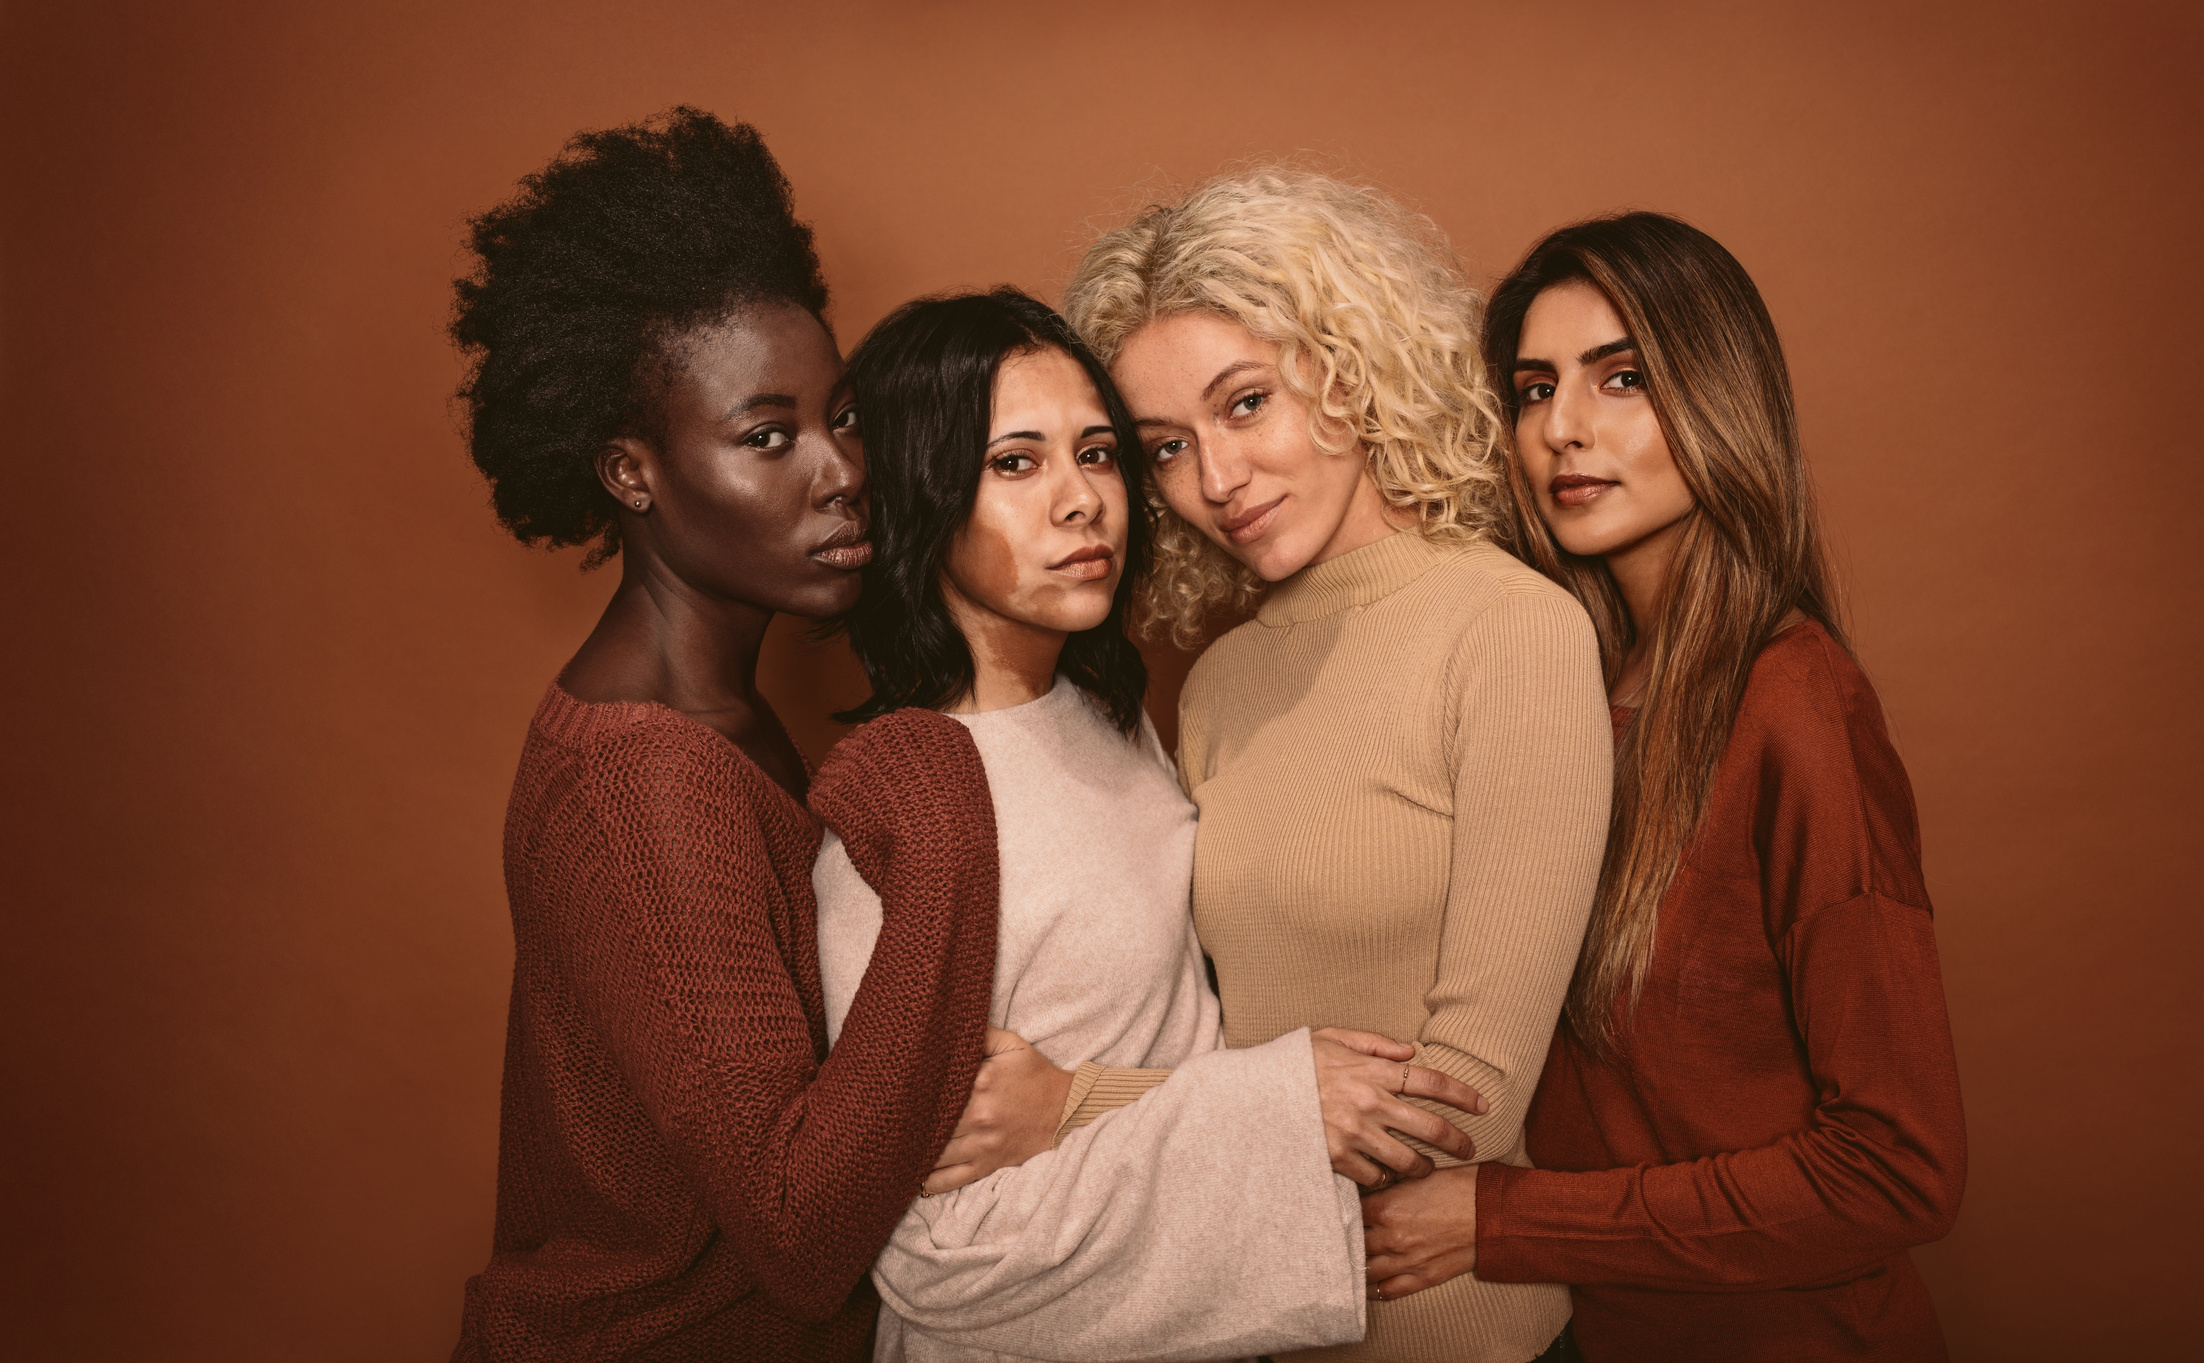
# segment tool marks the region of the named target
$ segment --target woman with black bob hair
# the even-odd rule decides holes
[[[876,1306],[862,1276],[948,1138],[980,1067],[994,957],[994,832],[976,752],[961,726],[916,709],[880,721],[813,780],[755,681],[761,639],[776,612],[829,617],[852,607],[869,557],[862,453],[810,231],[793,216],[788,183],[754,130],[684,107],[650,123],[579,135],[509,202],[476,218],[451,334],[473,361],[464,389],[471,449],[501,522],[525,543],[591,546],[584,566],[620,559],[620,582],[598,623],[536,707],[509,804],[504,859],[515,943],[492,1258],[467,1287],[457,1359],[857,1360],[869,1354]],[[824,817],[875,874],[886,906],[879,952],[897,967],[858,991],[838,1047],[827,1056],[810,875]],[[891,843],[940,849],[881,872],[867,850]],[[886,790],[869,775],[899,762],[912,773]]]
[[[921,706],[966,726],[980,755],[1000,871],[993,1044],[1039,1054],[1053,1085],[980,1086],[926,1191],[899,1225],[873,1271],[883,1302],[876,1359],[1196,1359],[1280,1352],[1360,1339],[1365,1316],[1355,1186],[1334,1171],[1382,1148],[1413,1176],[1433,1166],[1397,1144],[1388,1126],[1466,1156],[1469,1139],[1447,1121],[1400,1100],[1403,1091],[1473,1110],[1480,1099],[1459,1082],[1408,1064],[1413,1049],[1370,1033],[1298,1030],[1257,1048],[1222,1050],[1220,1017],[1188,911],[1196,817],[1142,707],[1146,669],[1122,626],[1151,538],[1142,443],[1105,370],[1054,311],[1014,290],[915,301],[884,320],[853,353],[849,373],[865,424],[876,550],[859,602],[840,618],[874,688],[851,744]],[[813,873],[828,1029],[839,1049],[865,989],[899,967],[885,959],[881,881],[830,834]],[[911,756],[890,775],[932,786],[967,779]],[[886,856],[887,871],[936,848],[916,846]]]
[[[1119,487],[1145,486],[1145,455],[1130,416],[1104,370],[1051,308],[1012,288],[985,294],[922,300],[906,305],[880,324],[852,357],[850,383],[861,396],[867,440],[882,452],[869,470],[876,509],[875,551],[858,604],[840,619],[875,691],[866,702],[836,718],[859,723],[910,705],[942,710],[971,693],[976,680],[974,654],[944,594],[943,571],[977,501],[983,474],[994,467],[969,456],[989,446],[996,377],[1005,359],[1053,352],[1081,370],[1106,420],[1110,441],[1104,466],[1114,466]],[[1126,498],[1107,614],[1094,626],[1066,633],[1055,669],[1100,701],[1116,726],[1130,735],[1140,727],[1147,666],[1123,627],[1126,609],[1149,564],[1154,515],[1142,498]]]

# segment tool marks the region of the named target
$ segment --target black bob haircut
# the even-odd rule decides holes
[[[828,295],[809,229],[794,217],[790,186],[755,129],[683,105],[645,123],[575,135],[546,169],[525,178],[513,199],[471,220],[472,274],[455,282],[456,309],[449,333],[472,362],[460,395],[468,412],[471,456],[490,483],[497,518],[521,541],[560,547],[596,542],[583,565],[594,568],[620,551],[619,527],[612,498],[599,483],[594,456],[614,436],[660,436],[660,401],[687,337],[757,303],[788,303],[822,318]]]
[[[1137,580],[1148,570],[1154,523],[1144,494],[1147,459],[1128,410],[1104,368],[1054,309],[1007,286],[985,293],[924,298],[902,306],[875,327],[849,358],[848,377],[856,397],[866,453],[875,551],[858,604],[838,620],[873,687],[871,699],[835,718],[858,723],[906,706],[941,708],[967,693],[975,680],[971,653],[942,598],[940,579],[947,554],[974,507],[985,462],[996,374],[1005,358],[1046,349],[1062,350],[1079,364],[1094,384],[1117,436],[1116,468],[1126,484],[1129,521],[1123,568],[1109,615],[1099,626],[1068,636],[1057,669],[1100,701],[1118,726],[1129,735],[1138,728],[1147,681],[1144,660],[1125,632],[1125,618]]]

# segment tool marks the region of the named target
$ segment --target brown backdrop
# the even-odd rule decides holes
[[[448,396],[460,369],[441,336],[462,225],[579,128],[627,121],[685,99],[762,127],[819,230],[845,342],[915,292],[1010,280],[1054,296],[1094,227],[1235,157],[1308,150],[1422,205],[1490,278],[1547,226],[1622,205],[1679,211],[1726,241],[1758,277],[1785,337],[1862,651],[1918,788],[1973,1140],[1973,1176],[1957,1233],[1921,1255],[1959,1358],[2060,1360],[2189,1343],[2198,1203],[2198,1032],[2184,992],[2199,943],[2198,555],[2188,533],[2198,464],[2200,26],[2193,6],[1701,5],[1004,5],[484,4],[44,4],[5,10],[5,419],[16,587],[8,599],[4,1176],[8,1353],[44,1359],[435,1359],[451,1347],[462,1279],[486,1258],[510,940],[497,863],[502,807],[526,716],[613,583],[502,539],[461,448]],[[846,657],[777,633],[766,681],[815,757],[834,738],[820,700],[853,696]],[[1157,710],[1167,716],[1184,660],[1160,658]]]

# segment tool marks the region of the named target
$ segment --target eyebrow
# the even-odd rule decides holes
[[[1206,401],[1221,384],[1236,375],[1249,370],[1263,368],[1261,362],[1249,359],[1243,359],[1232,363],[1219,372],[1202,391],[1201,398]]]
[[[793,396],[774,393],[761,393],[752,396],[732,408],[722,417],[722,421],[730,421],[761,408],[770,407],[793,409],[799,404]]]
[[[1635,350],[1635,342],[1631,337],[1625,337],[1589,348],[1577,357],[1577,363],[1581,366],[1587,366],[1614,354]],[[1536,371],[1556,372],[1557,368],[1551,361],[1529,357],[1517,358],[1513,366],[1513,372]]]
[[[1040,431],[1014,431],[997,436],[988,442],[987,449],[1011,440],[1026,440],[1043,442],[1048,438]],[[1115,434],[1114,426],[1107,424],[1091,425],[1079,432],[1078,439],[1084,439],[1100,434]]]

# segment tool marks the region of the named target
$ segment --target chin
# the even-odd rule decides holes
[[[1107,621],[1114,598],[1114,583],[1110,594],[1102,594],[1091,589],[1072,600],[1064,602],[1049,612],[1048,620],[1039,622],[1046,628],[1067,634],[1078,633],[1097,628]]]
[[[1109,612],[1106,605],[1102,610],[1067,612],[1049,627],[1069,634],[1080,633],[1100,627],[1107,621]]]
[[[1315,556],[1318,547],[1298,545],[1273,539],[1248,547],[1226,546],[1229,553],[1267,583],[1276,583],[1293,575],[1308,565]]]
[[[843,579],[795,594],[787,601],[776,607],[778,613],[817,619],[843,614],[855,606],[861,594],[861,583],[856,573],[849,573]]]

